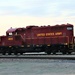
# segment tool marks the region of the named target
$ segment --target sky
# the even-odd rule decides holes
[[[43,25],[41,26],[46,25],[46,26],[49,25],[64,24],[65,24],[69,23],[75,25],[75,0],[0,0],[0,35],[5,35],[6,30],[7,30],[11,27],[13,28],[18,27],[16,28],[21,27],[25,27],[29,25],[36,25],[40,26]]]

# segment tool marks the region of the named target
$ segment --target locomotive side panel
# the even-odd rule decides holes
[[[31,29],[26,29],[25,35],[26,33],[25,37],[25,41],[26,45],[32,45],[32,38]]]
[[[22,30],[25,28],[17,28],[13,29],[10,29],[6,31],[6,36],[1,36],[0,39],[0,52],[4,54],[6,53],[11,54],[12,52],[16,54],[19,52],[23,53],[24,51],[25,50],[21,50],[21,49],[25,43],[24,35],[25,31],[26,30]]]
[[[68,25],[63,25],[61,26],[54,26],[42,27],[32,28],[30,34],[28,35],[32,37],[29,38],[33,41],[36,40],[34,43],[31,44],[37,44],[37,43],[36,43],[38,39],[38,45],[39,44],[59,44],[57,43],[61,44],[63,43],[64,44],[65,43],[70,44],[68,43],[72,42],[73,34],[73,30],[67,30],[68,26],[70,29],[70,27],[74,28],[70,25],[66,26]],[[32,34],[33,35],[31,35],[31,34]]]

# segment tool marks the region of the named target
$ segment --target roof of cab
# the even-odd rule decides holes
[[[18,31],[16,30],[22,31],[20,30],[25,30],[25,28],[11,28],[7,30],[6,33],[12,33]]]

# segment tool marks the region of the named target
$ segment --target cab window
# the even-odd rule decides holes
[[[9,33],[9,36],[13,35],[11,34],[13,33]]]
[[[74,28],[70,27],[67,27],[67,30],[72,30]]]

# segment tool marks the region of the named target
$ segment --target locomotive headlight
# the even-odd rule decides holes
[[[67,27],[67,30],[72,30],[74,28],[70,27]]]
[[[68,43],[64,43],[64,45],[68,45]]]
[[[9,46],[9,48],[11,47],[13,46]]]
[[[51,44],[47,45],[47,46],[51,46],[49,45]]]
[[[39,47],[39,45],[35,45],[38,47]]]
[[[30,47],[30,45],[27,45],[27,47]]]
[[[24,45],[21,45],[21,47],[24,47]]]

